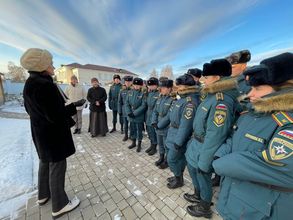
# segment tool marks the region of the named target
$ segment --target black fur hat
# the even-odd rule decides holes
[[[139,85],[143,86],[143,80],[140,78],[134,78],[133,81],[133,85]]]
[[[159,85],[159,80],[155,77],[150,77],[148,81],[147,79],[147,85],[150,86],[155,85]]]
[[[200,78],[202,75],[202,70],[198,69],[199,68],[195,68],[193,69],[189,69],[187,72],[187,74],[189,74],[195,77]]]
[[[249,62],[251,58],[251,54],[249,50],[243,50],[236,52],[231,54],[231,55],[226,58],[231,64],[236,64],[245,63]]]
[[[250,86],[254,86],[268,84],[267,80],[269,77],[269,70],[267,67],[267,66],[260,64],[262,65],[257,65],[246,69],[243,73],[247,82]]]
[[[176,85],[183,85],[192,86],[196,84],[192,76],[188,74],[186,74],[179,76],[176,80]]]
[[[167,79],[165,80],[161,80],[159,83],[159,87],[163,87],[172,88],[173,86],[173,80]]]
[[[247,75],[249,76],[248,82],[251,86],[266,85],[276,85],[284,82],[288,80],[293,79],[293,54],[291,53],[284,53],[270,58],[268,58],[260,62],[260,65],[259,65],[253,69],[249,69],[242,74]]]
[[[120,75],[116,74],[113,76],[113,80],[116,79],[117,79],[121,80]]]
[[[217,60],[213,60],[209,63],[204,63],[202,75],[205,76],[213,75],[226,76],[230,76],[232,72],[232,68],[230,63],[225,59],[215,59]]]
[[[132,81],[133,79],[133,77],[131,76],[124,76],[124,81]]]

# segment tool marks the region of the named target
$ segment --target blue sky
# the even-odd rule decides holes
[[[0,0],[0,71],[5,72],[8,60],[19,64],[19,59],[24,50],[31,47],[37,47],[47,49],[53,53],[55,66],[76,62],[83,64],[89,63],[124,68],[147,77],[154,67],[159,72],[164,65],[172,65],[174,73],[178,74],[186,72],[188,68],[197,67],[201,68],[203,63],[208,62],[212,59],[224,57],[235,51],[248,48],[252,54],[251,65],[256,64],[263,59],[286,51],[293,52],[293,1],[286,0],[157,0],[28,0]]]

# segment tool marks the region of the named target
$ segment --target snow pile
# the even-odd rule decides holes
[[[28,120],[12,119],[8,119],[0,118],[0,135],[1,139],[0,146],[0,212],[0,218],[8,215],[24,205],[27,198],[26,194],[32,191],[36,185],[37,169],[38,161],[34,146],[32,142],[29,122]]]
[[[14,101],[5,102],[5,104],[1,106],[0,105],[0,110],[4,112],[21,113],[26,113],[24,106],[18,101],[16,100],[12,100]]]

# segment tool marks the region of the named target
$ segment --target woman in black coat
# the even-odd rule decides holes
[[[107,99],[107,94],[105,89],[99,86],[99,82],[97,78],[92,78],[91,80],[92,86],[93,87],[88,90],[87,97],[88,102],[89,100],[90,106],[90,115],[89,132],[91,133],[92,137],[94,137],[100,134],[104,137],[108,131],[106,107],[105,103]]]
[[[25,52],[21,58],[21,64],[30,74],[25,84],[23,94],[25,108],[30,117],[32,137],[40,160],[39,165],[38,194],[38,201],[39,205],[45,204],[52,197],[52,214],[54,218],[72,210],[79,205],[80,201],[76,198],[70,201],[69,200],[64,189],[66,166],[66,158],[75,153],[75,148],[72,137],[70,127],[75,124],[71,117],[76,113],[76,108],[80,103],[75,103],[65,106],[65,96],[59,87],[53,82],[52,75],[54,75],[54,69],[52,60],[52,56],[48,51],[34,48],[31,48]]]

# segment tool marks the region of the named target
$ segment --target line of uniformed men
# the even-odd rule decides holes
[[[147,81],[148,91],[143,89],[143,80],[139,78],[132,79],[129,75],[124,78],[125,83],[118,95],[118,113],[123,117],[124,135],[123,142],[130,137],[131,141],[130,149],[137,147],[137,151],[141,152],[142,133],[145,121],[151,145],[146,151],[150,156],[156,153],[158,143],[160,156],[156,164],[159,168],[164,169],[169,166],[174,176],[167,179],[167,188],[174,189],[184,185],[183,174],[186,166],[194,184],[194,192],[184,194],[185,199],[194,204],[187,207],[187,211],[191,216],[211,218],[212,214],[210,207],[212,203],[212,173],[217,172],[214,185],[218,185],[221,175],[221,188],[217,208],[223,219],[290,219],[293,213],[289,206],[293,201],[293,161],[292,157],[293,143],[293,54],[285,53],[262,61],[259,65],[247,69],[247,63],[250,59],[250,53],[247,49],[232,54],[224,59],[217,59],[203,65],[203,70],[191,69],[185,74],[176,79],[176,86],[172,92],[173,81],[169,79],[157,79],[153,77]],[[128,122],[130,122],[130,135],[128,135]]]

